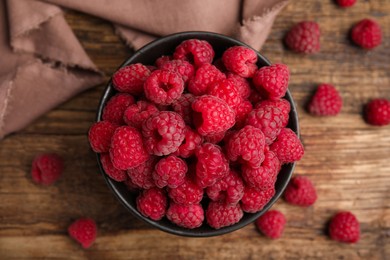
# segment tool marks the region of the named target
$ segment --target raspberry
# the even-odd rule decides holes
[[[32,167],[31,171],[32,179],[35,183],[43,185],[51,185],[59,179],[62,174],[64,166],[63,159],[59,155],[55,154],[45,153],[47,154],[43,154],[37,155],[34,159],[32,163]]]
[[[142,132],[144,139],[144,143],[147,150],[150,154],[159,155],[157,156],[167,155],[176,151],[179,147],[184,139],[185,135],[185,123],[181,116],[174,112],[167,111],[163,111],[147,119],[144,123],[142,128]]]
[[[149,156],[144,147],[141,134],[137,129],[129,126],[121,126],[116,129],[112,138],[110,150],[109,149],[111,159],[114,167],[120,170],[125,170],[136,167],[146,161],[149,157]]]
[[[222,178],[228,174],[229,169],[229,165],[227,160],[222,152],[222,150],[219,146],[209,143],[204,143],[200,148],[195,151],[195,154],[197,158],[196,169],[196,180],[198,185],[203,188],[212,185]]]
[[[355,215],[350,212],[339,212],[333,217],[330,223],[329,228],[329,232],[331,239],[342,242],[347,243],[355,243],[359,241],[360,235],[360,225],[358,220]]]
[[[197,68],[204,64],[208,64],[212,63],[215,54],[213,49],[211,45],[207,41],[195,39],[190,39],[184,41],[176,47],[175,51],[173,55],[174,59],[184,60],[188,61],[194,64]]]
[[[320,29],[319,25],[315,22],[311,21],[302,21],[290,29],[285,38],[285,42],[288,47],[292,50],[299,53],[311,54],[316,53],[320,50]]]
[[[230,170],[228,174],[223,178],[207,188],[206,191],[209,198],[214,201],[222,201],[228,204],[233,205],[237,204],[241,199],[244,193],[244,184],[240,176],[234,170]]]
[[[233,205],[226,205],[225,203],[217,201],[211,201],[208,206],[206,212],[206,216],[207,222],[212,228],[219,229],[223,227],[230,226],[236,223],[238,223],[243,216],[243,212],[241,209],[239,204]]]
[[[340,111],[342,107],[342,99],[339,93],[335,88],[335,87],[329,84],[322,84],[318,86],[316,91],[309,104],[308,109],[311,114],[319,116],[330,116],[337,115]]]
[[[288,123],[289,119],[289,115],[291,108],[290,102],[285,99],[279,99],[277,100],[263,100],[256,104],[255,108],[259,108],[262,107],[264,108],[268,106],[272,106],[276,107],[280,109],[283,115],[282,120],[283,118],[282,127],[286,127]]]
[[[256,64],[257,60],[257,55],[255,51],[247,47],[241,46],[233,46],[226,50],[223,54],[222,59],[224,64],[228,71],[232,72],[242,77],[247,78],[252,78],[257,68]]]
[[[226,76],[214,66],[210,64],[204,64],[196,70],[195,74],[193,78],[189,80],[188,87],[188,91],[197,96],[203,95],[207,93],[209,87],[212,83],[226,78]]]
[[[154,103],[164,105],[168,105],[172,103],[182,95],[184,88],[184,82],[180,74],[173,71],[165,70],[157,70],[153,72],[146,80],[144,84],[144,90],[146,98]]]
[[[216,144],[220,142],[224,139],[226,131],[222,131],[224,132],[221,132],[209,135],[204,136],[204,141],[209,143]]]
[[[124,120],[127,125],[132,126],[138,129],[141,129],[142,125],[143,122],[151,116],[157,114],[159,111],[155,105],[146,101],[139,101],[135,104],[132,104],[125,110],[124,115]]]
[[[99,153],[104,153],[109,151],[110,143],[111,143],[111,139],[115,131],[115,130],[118,126],[111,123],[112,122],[105,121],[101,121],[93,124],[89,130],[88,135],[89,142],[91,147],[94,152]]]
[[[267,97],[272,100],[278,99],[282,98],[285,94],[287,90],[289,81],[290,74],[287,66],[283,64],[276,64],[269,66],[265,66],[259,69],[255,74],[253,78],[253,82],[256,88],[263,96]]]
[[[310,180],[309,178],[302,176],[296,176],[298,177],[293,177],[289,184],[288,185],[284,193],[284,197],[287,202],[291,204],[306,207],[313,205],[317,199],[317,195],[316,190],[313,184]]]
[[[168,70],[173,71],[179,74],[182,78],[185,83],[191,78],[192,78],[195,72],[194,66],[188,62],[183,60],[171,60],[173,61],[168,61],[164,63],[160,66],[160,69],[164,70]]]
[[[172,200],[175,203],[185,205],[198,204],[202,200],[204,192],[202,188],[197,185],[191,178],[187,177],[184,182],[184,183],[180,185],[176,188],[168,188],[168,195]]]
[[[232,161],[236,161],[238,160],[242,163],[250,165],[253,168],[259,168],[264,159],[265,138],[261,130],[252,126],[248,125],[243,128],[234,134],[229,140],[227,147],[227,157]]]
[[[140,193],[136,199],[136,203],[138,211],[144,216],[156,221],[160,220],[165,216],[167,205],[167,198],[165,194],[164,190],[155,187],[148,189],[144,190]]]
[[[135,64],[132,64],[122,68],[115,72],[112,78],[113,85],[115,89],[121,92],[125,92],[134,95],[141,95],[143,92],[143,86],[145,81],[150,74],[150,70],[145,66],[139,63]]]
[[[174,59],[173,58],[172,56],[164,56],[164,55],[160,57],[155,61],[155,66],[156,64],[157,68],[161,68],[163,65],[165,63]]]
[[[191,229],[196,228],[202,225],[204,218],[204,212],[202,206],[198,204],[190,205],[182,205],[174,203],[171,203],[170,206],[167,211],[166,215],[169,220],[175,224],[182,227]]]
[[[155,156],[151,156],[147,161],[139,165],[138,166],[128,170],[127,173],[129,177],[133,184],[143,189],[148,189],[156,186],[154,181],[153,178],[153,173],[155,169],[155,166],[157,162],[157,158]]]
[[[256,220],[255,224],[259,231],[269,238],[273,239],[277,239],[281,237],[283,233],[286,222],[286,219],[283,213],[279,211],[275,210],[270,210],[265,213]]]
[[[172,107],[174,111],[181,115],[186,124],[191,125],[192,123],[192,116],[193,118],[192,111],[192,106],[191,108],[192,103],[195,99],[195,98],[192,94],[188,93],[181,95],[173,104],[172,102]]]
[[[153,178],[155,183],[157,187],[162,188],[166,186],[171,188],[175,188],[184,183],[184,179],[186,175],[187,170],[187,164],[181,159],[171,154],[170,156],[163,158],[156,164],[155,169],[153,173]]]
[[[266,189],[262,190],[252,187],[246,187],[244,191],[244,194],[241,201],[241,207],[244,212],[251,213],[255,213],[263,209],[265,205],[269,202],[274,195],[275,191],[274,187],[270,187]]]
[[[104,121],[108,121],[114,124],[119,125],[124,125],[125,123],[123,118],[125,110],[126,110],[128,106],[129,106],[135,103],[133,96],[130,95],[125,93],[121,93],[114,96],[108,101],[103,110],[103,113],[102,118]]]
[[[228,79],[233,82],[237,90],[243,99],[247,99],[250,95],[251,89],[251,87],[248,81],[244,78],[243,78],[236,74],[232,73],[227,73],[227,79]]]
[[[235,114],[233,110],[222,99],[212,96],[208,95],[204,95],[196,98],[192,104],[193,114],[193,119],[197,130],[200,135],[211,135],[222,132],[227,130],[233,126],[235,122]]]
[[[304,149],[302,144],[298,137],[291,129],[287,128],[283,128],[275,141],[270,147],[271,151],[273,151],[277,156],[281,163],[291,163],[300,160],[304,154]]]
[[[382,41],[382,33],[380,25],[375,21],[371,19],[363,19],[355,25],[352,29],[351,33],[351,37],[354,43],[361,47],[365,49],[372,49],[380,45]]]
[[[381,126],[387,125],[390,124],[390,100],[382,99],[375,99],[371,101],[365,106],[365,118],[367,122],[368,123],[372,125]]]
[[[127,180],[128,176],[127,177],[126,171],[120,170],[115,168],[112,163],[110,156],[108,153],[104,153],[100,155],[100,161],[102,165],[104,172],[112,179],[118,182],[121,182]]]
[[[225,79],[212,83],[208,91],[208,95],[211,95],[219,98],[223,100],[233,109],[234,109],[242,102],[242,98],[240,94],[236,88],[233,81],[228,79]]]
[[[253,109],[251,102],[250,102],[246,100],[241,103],[238,106],[235,110],[236,115],[235,120],[236,121],[235,128],[242,128],[245,124],[246,121],[249,114]]]
[[[196,149],[202,144],[203,140],[203,138],[196,132],[190,128],[191,127],[186,126],[185,135],[185,137],[182,143],[176,152],[174,152],[174,155],[179,156],[183,158],[187,158],[193,155]]]
[[[349,7],[353,6],[356,2],[356,0],[336,0],[337,4],[341,7],[346,8],[344,7]]]
[[[96,238],[97,234],[97,228],[96,224],[94,220],[89,218],[80,218],[73,222],[68,228],[68,232],[69,236],[75,240],[79,243],[80,243],[83,248],[89,248],[94,242]]]

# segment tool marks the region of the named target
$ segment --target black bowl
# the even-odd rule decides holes
[[[136,195],[129,192],[124,184],[115,181],[109,178],[105,173],[100,162],[100,158],[98,154],[98,164],[107,184],[121,203],[136,217],[164,231],[178,235],[194,237],[206,237],[220,235],[237,230],[247,225],[255,220],[269,209],[279,198],[285,189],[290,179],[296,163],[284,164],[278,176],[275,186],[275,195],[261,211],[253,214],[245,213],[242,219],[237,223],[231,226],[218,229],[214,229],[210,227],[205,223],[200,227],[195,229],[188,229],[177,226],[165,218],[159,221],[154,221],[141,215],[138,211],[136,205]],[[139,50],[123,63],[120,67],[135,63],[142,63],[146,65],[152,65],[156,59],[163,55],[171,55],[174,51],[176,46],[185,40],[195,38],[208,41],[213,47],[216,53],[215,57],[221,57],[222,53],[229,47],[239,45],[249,47],[249,46],[239,41],[223,35],[207,32],[184,32],[167,36],[156,40]],[[288,127],[292,129],[295,133],[299,134],[297,113],[293,100],[289,91],[287,91],[285,98],[290,102],[291,106],[290,118]],[[102,120],[102,111],[106,103],[116,92],[110,80],[107,86],[99,106],[97,116],[97,121]],[[257,51],[258,59],[257,64],[259,67],[271,65],[269,61],[259,53]]]

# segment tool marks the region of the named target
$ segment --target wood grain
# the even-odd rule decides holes
[[[377,128],[366,125],[361,116],[362,107],[368,100],[378,97],[390,98],[390,2],[386,0],[372,1],[360,1],[351,9],[340,9],[331,1],[293,0],[278,17],[262,52],[273,62],[282,62],[290,66],[292,74],[290,88],[298,108],[302,138],[306,152],[305,157],[298,164],[295,173],[309,176],[317,186],[319,198],[316,204],[309,208],[300,208],[289,205],[280,199],[273,208],[283,211],[289,220],[284,234],[280,240],[271,241],[258,234],[253,224],[225,236],[198,239],[179,237],[156,230],[132,217],[111,194],[99,173],[94,155],[89,149],[86,134],[95,117],[95,113],[104,85],[83,93],[48,113],[20,133],[7,137],[0,144],[0,259],[21,259],[34,258],[57,259],[145,259],[154,258],[207,259],[211,258],[246,259],[316,259],[385,259],[390,257],[390,127]],[[69,23],[92,59],[108,77],[132,52],[115,35],[110,24],[97,18],[71,11],[66,16]],[[320,25],[322,33],[320,53],[309,56],[301,56],[285,50],[281,39],[293,24],[302,20],[316,20]],[[318,118],[308,115],[304,108],[317,84],[323,82],[332,83],[341,91],[344,101],[342,113],[338,117]],[[56,152],[66,158],[66,167],[63,178],[54,186],[43,188],[33,184],[29,173],[31,162],[35,154],[48,151]],[[352,210],[361,222],[362,237],[358,244],[352,245],[341,244],[330,240],[326,234],[326,225],[332,215],[339,210]],[[374,17],[383,27],[383,44],[372,52],[366,52],[352,45],[347,36],[352,24],[366,17]],[[88,250],[84,250],[67,237],[66,228],[72,221],[81,216],[89,216],[95,218],[99,227],[99,235],[95,244]]]

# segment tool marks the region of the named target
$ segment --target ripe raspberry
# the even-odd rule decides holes
[[[141,129],[142,125],[143,122],[151,116],[157,114],[159,111],[155,105],[146,101],[139,101],[135,104],[132,104],[125,110],[124,115],[124,120],[127,125],[132,126],[138,129]]]
[[[150,74],[150,70],[145,66],[139,63],[135,64],[132,64],[122,68],[115,72],[112,78],[114,88],[120,92],[125,92],[134,95],[141,95],[143,92],[143,85],[145,81]]]
[[[236,123],[235,124],[235,128],[238,129],[242,128],[245,124],[246,121],[249,114],[253,109],[251,102],[250,102],[246,100],[241,103],[238,106],[235,110],[236,117],[235,118]]]
[[[372,49],[380,45],[382,41],[382,33],[380,25],[375,21],[371,19],[363,19],[353,27],[351,33],[351,37],[354,43],[365,49]]]
[[[355,243],[359,241],[360,237],[360,225],[358,220],[355,215],[350,212],[339,212],[333,217],[330,223],[329,228],[329,232],[331,239],[342,242],[347,243]]]
[[[148,189],[144,190],[140,193],[136,199],[136,203],[138,211],[144,216],[156,221],[160,220],[165,216],[167,205],[167,198],[165,194],[164,190],[155,187]]]
[[[211,45],[207,41],[195,39],[190,39],[184,41],[176,47],[175,51],[173,55],[174,59],[185,60],[194,64],[197,68],[204,64],[211,64],[214,58],[214,51]]]
[[[234,134],[229,140],[227,147],[227,156],[231,161],[235,161],[239,160],[241,163],[247,164],[253,168],[259,168],[264,159],[264,155],[265,139],[264,135],[261,130],[252,126],[248,125],[243,128]]]
[[[155,169],[155,166],[157,162],[157,157],[153,156],[151,156],[147,161],[141,164],[136,167],[132,168],[127,171],[128,176],[133,183],[134,184],[139,187],[143,189],[149,189],[156,186],[154,181],[153,178],[153,173]]]
[[[127,177],[126,171],[120,170],[115,168],[112,163],[110,156],[108,153],[102,153],[100,156],[100,161],[102,165],[104,172],[112,179],[118,182],[121,182],[127,180],[128,176]]]
[[[200,148],[195,151],[196,159],[197,157],[196,170],[196,180],[198,185],[203,188],[207,187],[215,183],[227,175],[229,170],[229,166],[228,162],[219,146],[209,143],[203,143]]]
[[[286,219],[283,213],[279,211],[275,210],[270,210],[265,213],[256,220],[255,224],[259,231],[269,238],[273,239],[277,239],[281,237],[283,233],[286,222]]]
[[[51,185],[59,179],[62,174],[64,166],[63,159],[59,155],[46,153],[47,154],[43,154],[37,155],[34,159],[32,163],[32,167],[31,171],[32,179],[35,183],[43,185]]]
[[[114,124],[119,125],[124,125],[125,123],[123,119],[124,113],[128,106],[129,106],[135,103],[134,99],[131,95],[124,93],[119,93],[121,94],[117,94],[110,99],[105,106],[103,110],[103,113],[102,118],[104,121],[108,121]]]
[[[279,99],[277,100],[263,100],[256,104],[255,108],[259,108],[262,107],[264,108],[268,106],[272,106],[276,107],[280,109],[283,115],[282,119],[284,119],[283,124],[282,122],[282,127],[286,127],[288,123],[289,119],[289,115],[291,108],[290,102],[285,99]]]
[[[349,7],[353,6],[356,2],[356,0],[336,0],[337,4],[341,7],[346,8],[344,7]]]
[[[128,126],[121,126],[116,129],[112,138],[110,150],[109,149],[111,159],[114,167],[120,170],[125,170],[136,167],[144,162],[149,158],[149,154],[145,150],[142,140],[142,136],[140,132],[135,128]]]
[[[187,177],[184,182],[184,183],[180,185],[176,188],[169,188],[167,189],[168,193],[168,195],[172,200],[175,203],[185,205],[198,204],[202,200],[204,192],[202,188],[197,185],[191,178]]]
[[[244,78],[252,78],[257,68],[256,64],[257,60],[257,55],[254,50],[247,47],[241,46],[233,46],[226,50],[223,54],[222,59],[224,64],[228,71],[232,72]]]
[[[222,132],[227,130],[233,126],[235,122],[235,114],[233,110],[222,99],[212,96],[208,95],[204,95],[196,98],[192,104],[193,114],[193,119],[197,130],[200,135],[211,135]]]
[[[298,177],[293,177],[289,184],[288,185],[284,193],[284,197],[287,202],[291,204],[306,207],[313,205],[317,199],[317,195],[316,190],[313,184],[310,180],[309,178],[302,176],[296,176]]]
[[[226,131],[222,131],[224,132],[221,132],[209,135],[204,136],[204,141],[209,143],[216,144],[220,142],[224,139]]]
[[[183,92],[184,88],[184,82],[180,74],[173,71],[165,70],[157,70],[153,72],[146,80],[144,84],[144,90],[146,98],[154,103],[164,105],[168,105],[172,103],[180,97]]]
[[[244,212],[251,213],[255,213],[263,209],[265,205],[269,202],[274,195],[275,191],[274,187],[270,187],[266,189],[262,190],[256,188],[250,187],[246,187],[244,191],[244,194],[241,201],[241,207]]]
[[[89,248],[94,242],[96,238],[97,234],[97,228],[96,224],[94,220],[89,218],[80,218],[72,223],[68,228],[68,235],[82,245],[83,248]]]
[[[285,94],[287,90],[290,76],[289,70],[287,66],[283,64],[276,64],[269,66],[265,66],[259,69],[255,74],[253,78],[253,82],[256,88],[263,96],[273,100],[282,98]]]
[[[365,106],[365,118],[367,122],[368,123],[372,125],[381,126],[387,125],[390,124],[390,100],[384,99],[375,99],[371,101]]]
[[[211,84],[209,89],[208,91],[208,95],[211,95],[219,98],[225,101],[233,110],[237,108],[242,101],[242,98],[240,94],[236,88],[233,81],[228,79],[224,79],[219,81],[218,81]]]
[[[308,54],[317,53],[320,49],[320,29],[319,25],[315,22],[311,21],[304,21],[297,24],[293,27],[290,30],[287,34],[285,38],[285,42],[288,47],[295,52]]]
[[[220,228],[233,225],[239,222],[243,216],[243,212],[241,209],[239,204],[233,205],[226,205],[225,203],[217,201],[211,201],[208,206],[206,211],[206,215],[207,223],[212,227],[216,229],[220,229]]]
[[[110,143],[111,143],[111,139],[115,131],[115,130],[118,126],[110,122],[106,121],[101,121],[93,124],[89,130],[88,135],[89,142],[91,147],[94,152],[99,153],[104,153],[109,151]]]
[[[179,74],[182,78],[185,83],[191,78],[194,76],[195,70],[193,65],[186,61],[182,60],[171,60],[173,61],[168,61],[162,64],[160,67],[161,70],[168,70],[173,71]]]
[[[202,144],[203,140],[203,138],[195,131],[190,128],[191,127],[186,126],[185,135],[185,137],[182,143],[176,152],[174,152],[174,155],[179,156],[183,158],[187,158],[193,155],[196,149]]]
[[[174,111],[178,113],[182,117],[186,124],[191,125],[192,123],[192,117],[193,117],[192,113],[193,113],[191,105],[195,98],[192,94],[188,93],[181,95],[176,101],[172,103],[172,107]]]
[[[304,153],[304,149],[302,144],[298,137],[291,129],[287,128],[283,128],[275,141],[270,147],[271,151],[275,153],[281,163],[291,163],[299,160],[303,157]]]
[[[166,56],[162,55],[164,56],[159,57],[155,62],[156,67],[160,69],[163,65],[165,63],[174,59],[173,58],[172,56]]]
[[[175,188],[184,183],[185,177],[188,169],[186,162],[179,158],[173,155],[170,155],[164,158],[163,158],[156,164],[155,169],[153,173],[153,178],[155,183],[157,187],[162,188],[166,186],[171,188]]]
[[[213,201],[221,201],[228,204],[233,205],[237,204],[241,199],[244,193],[244,184],[240,176],[234,170],[230,170],[228,174],[223,178],[218,181],[212,185],[206,188],[207,196]]]
[[[169,220],[173,223],[179,226],[186,228],[193,229],[198,227],[202,225],[204,218],[204,212],[202,206],[198,204],[190,205],[182,205],[174,203],[171,203],[167,211],[166,215]]]
[[[155,115],[148,118],[144,123],[142,128],[142,132],[144,139],[144,143],[147,150],[150,154],[159,155],[157,156],[167,155],[176,151],[179,147],[184,139],[185,135],[185,123],[181,116],[174,112],[166,111],[162,111]]]
[[[343,102],[341,97],[339,93],[335,87],[329,84],[320,84],[317,89],[316,92],[312,98],[308,107],[309,112],[314,115],[321,116],[330,116],[337,115],[341,110]]]
[[[204,64],[196,70],[195,74],[193,78],[189,80],[188,87],[188,91],[197,96],[203,95],[207,93],[209,87],[212,83],[226,78],[226,76],[214,66],[210,64]]]
[[[243,78],[236,74],[232,73],[228,72],[230,73],[227,73],[227,79],[228,79],[233,82],[233,83],[241,96],[243,99],[247,99],[250,95],[251,89],[251,87],[247,79]]]

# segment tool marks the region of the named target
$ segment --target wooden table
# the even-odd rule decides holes
[[[308,208],[293,207],[281,200],[273,207],[285,213],[288,221],[283,237],[276,241],[270,241],[259,234],[253,224],[224,236],[198,239],[174,236],[154,229],[133,217],[119,203],[110,192],[98,170],[94,154],[90,150],[86,135],[88,128],[94,120],[97,107],[104,85],[81,94],[42,117],[20,133],[10,136],[0,142],[0,259],[42,258],[91,259],[152,258],[213,259],[221,258],[246,259],[316,258],[337,259],[390,259],[390,127],[377,128],[366,125],[361,116],[362,105],[373,98],[382,97],[390,98],[390,4],[389,0],[371,1],[359,1],[355,7],[345,10],[337,8],[332,0],[322,1],[305,0],[292,2],[277,18],[271,34],[262,51],[273,62],[282,62],[288,64],[292,74],[290,88],[298,106],[303,141],[306,151],[305,157],[298,163],[295,174],[309,176],[316,185],[319,197],[315,205]],[[75,12],[70,12],[65,16],[94,62],[109,76],[122,61],[132,53],[114,34],[111,25],[105,21]],[[305,19],[312,19],[319,23],[322,31],[321,52],[310,56],[300,56],[284,49],[281,38],[294,23]],[[323,82],[333,83],[341,92],[345,102],[342,112],[338,117],[316,118],[306,113],[304,107],[316,85]],[[66,168],[63,178],[54,186],[43,188],[32,184],[29,172],[32,159],[38,152],[57,152],[66,159]],[[330,217],[339,210],[349,210],[356,214],[361,223],[361,239],[358,244],[351,245],[334,242],[327,237],[325,227]],[[373,17],[379,21],[383,30],[383,44],[374,51],[366,52],[352,45],[347,36],[351,25],[364,17]],[[75,219],[82,216],[89,216],[97,220],[99,235],[95,244],[89,250],[84,250],[67,236],[67,226]]]

